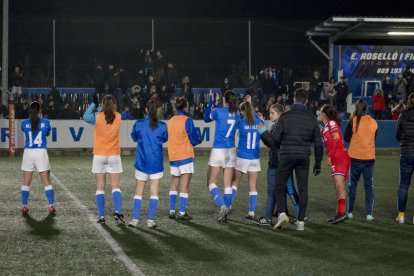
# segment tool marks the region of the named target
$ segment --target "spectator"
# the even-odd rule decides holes
[[[164,73],[165,65],[164,59],[163,57],[160,52],[161,51],[157,51],[156,54],[155,58],[154,71],[154,78],[156,82],[156,83],[160,83],[164,80],[165,76],[165,71]]]
[[[56,107],[60,107],[63,106],[63,100],[60,94],[60,93],[55,86],[52,86],[51,90],[48,95],[48,101],[52,100],[53,102],[54,100],[54,104]]]
[[[323,81],[320,78],[319,72],[318,71],[314,71],[314,74],[312,78],[309,83],[309,93],[308,97],[309,101],[313,101],[315,102],[314,105],[318,106],[318,102],[320,98],[321,93],[324,87]]]
[[[61,116],[58,109],[55,107],[55,103],[53,99],[53,98],[48,101],[48,106],[47,113],[45,114],[48,119],[56,119],[61,118]]]
[[[39,104],[42,111],[42,113],[43,115],[46,111],[47,113],[47,105],[44,100],[43,97],[44,96],[39,96],[37,100],[37,101]]]
[[[152,75],[153,74],[154,68],[154,63],[153,58],[151,52],[151,50],[147,49],[149,50],[146,50],[144,58],[144,65],[145,75],[148,75],[150,71]]]
[[[112,64],[108,66],[108,75],[107,79],[108,83],[108,93],[112,95],[113,96],[115,96],[115,93],[118,86],[118,73],[115,69],[114,64],[113,66]]]
[[[146,78],[144,74],[144,70],[143,69],[139,69],[137,74],[136,77],[135,84],[141,86],[139,87],[144,88],[146,84]]]
[[[269,97],[266,104],[265,111],[264,109],[263,116],[266,118],[264,119],[269,119],[270,109],[273,104],[275,104],[275,101],[273,97],[274,96],[270,97]]]
[[[147,95],[151,95],[152,91],[151,93],[152,87],[156,85],[155,82],[154,78],[151,74],[150,76],[149,74],[148,79],[146,86],[146,93]]]
[[[22,101],[22,103],[17,105],[16,112],[16,119],[27,119],[29,116],[29,109],[30,105],[27,98],[26,100],[25,97]]]
[[[187,76],[185,76],[182,80],[182,85],[181,87],[182,95],[187,101],[189,105],[189,113],[191,113],[191,110],[194,109],[194,96],[192,93],[192,87],[190,82],[190,78]]]
[[[177,71],[172,63],[170,63],[169,62],[168,67],[166,74],[166,78],[167,92],[170,94],[175,94],[175,89],[177,85],[178,81],[178,73]]]
[[[226,91],[234,89],[233,88],[233,87],[231,83],[230,82],[228,77],[225,77],[223,82],[221,86],[221,94],[224,94]]]
[[[382,83],[382,87],[385,100],[387,105],[390,103],[391,99],[394,99],[394,94],[393,96],[394,88],[394,84],[392,80],[391,79],[390,74],[386,74],[385,78]]]
[[[397,79],[394,81],[394,85],[396,92],[396,98],[399,100],[401,100],[405,101],[406,97],[407,81],[403,76],[402,74],[399,74]]]
[[[162,111],[163,119],[167,120],[168,119],[169,119],[173,112],[172,111],[172,107],[170,101],[171,99],[170,94],[167,89],[167,85],[162,85],[160,91],[158,95],[158,98],[162,105]]]
[[[407,82],[406,91],[406,95],[410,94],[412,92],[411,90],[413,87],[413,72],[412,74],[410,66],[407,65],[404,71],[403,76],[406,80]]]
[[[131,111],[130,113],[129,106],[127,105],[124,106],[124,110],[121,114],[121,120],[130,120],[134,119],[132,117]]]
[[[337,90],[336,91],[337,84],[334,78],[332,76],[329,80],[328,84],[324,88],[324,93],[326,98],[332,106],[336,106],[336,102]]]
[[[344,77],[342,75],[339,79],[339,81],[336,86],[337,95],[336,100],[336,104],[339,112],[344,112],[347,110],[347,106],[346,99],[349,93],[349,90],[348,85],[345,81]]]
[[[101,65],[96,65],[96,66],[92,74],[92,79],[96,94],[101,94],[101,95],[105,94],[105,82],[104,84],[105,78],[105,74],[103,69]]]
[[[6,108],[5,106],[0,104],[0,119],[6,119],[7,117]]]
[[[260,71],[260,77],[262,89],[262,93],[261,97],[262,105],[265,105],[270,97],[274,97],[275,94],[276,82],[273,76],[271,67],[267,68],[263,69],[265,70]]]
[[[11,93],[13,98],[20,97],[22,94],[22,88],[24,80],[23,79],[23,75],[22,70],[20,66],[16,65],[12,74],[11,75],[11,83],[12,89]]]
[[[379,120],[383,120],[383,114],[385,110],[385,100],[384,98],[382,89],[376,89],[374,93],[373,100],[373,105],[374,119]]]
[[[195,110],[194,115],[194,120],[203,120],[204,118],[205,108],[205,104],[204,102],[200,102]]]
[[[401,99],[397,105],[395,101],[392,105],[391,112],[392,116],[392,120],[398,120],[399,117],[402,111],[406,108],[403,100]]]
[[[67,97],[64,103],[63,114],[63,119],[80,119],[81,117],[79,106],[68,97]]]
[[[128,95],[128,90],[130,86],[130,76],[128,72],[122,67],[121,67],[119,71],[119,86],[120,90],[121,91],[117,92],[116,101],[118,105],[119,110],[123,110],[123,106],[126,100],[130,98],[130,95]]]
[[[247,94],[253,97],[251,98],[257,99],[259,95],[258,94],[258,90],[259,84],[257,79],[257,75],[251,75],[250,74],[249,79],[246,84],[246,94]]]

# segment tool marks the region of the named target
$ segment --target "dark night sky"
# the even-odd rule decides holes
[[[110,17],[140,16],[149,17],[198,17],[243,18],[322,20],[333,15],[376,16],[412,16],[412,1],[341,1],[333,0],[329,1],[307,0],[303,1],[285,0],[262,0],[258,1],[234,0],[207,0],[201,1],[193,0],[100,0],[11,0],[10,4],[10,11],[13,16],[29,16],[49,18],[54,17],[97,17],[101,16]]]
[[[233,79],[239,79],[246,73],[247,55],[247,20],[252,19],[252,68],[257,72],[264,66],[270,65],[294,68],[295,72],[307,75],[315,68],[326,71],[326,59],[305,39],[305,31],[331,16],[377,16],[412,17],[412,5],[407,1],[339,1],[249,0],[128,0],[10,0],[10,64],[22,64],[27,71],[32,73],[33,84],[37,85],[51,80],[43,80],[51,60],[52,19],[56,19],[57,75],[59,83],[69,85],[87,85],[87,77],[97,63],[105,64],[113,63],[125,66],[130,72],[137,71],[138,49],[151,46],[151,18],[155,18],[156,26],[155,44],[157,49],[161,50],[168,61],[175,63],[179,69],[180,75],[189,74],[196,83],[207,85],[215,85],[225,74],[233,74]],[[321,46],[326,48],[326,42],[321,40]]]

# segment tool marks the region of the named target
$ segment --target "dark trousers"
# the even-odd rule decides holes
[[[374,184],[373,179],[374,167],[375,161],[355,160],[351,159],[350,170],[350,175],[348,183],[348,200],[347,213],[352,213],[354,205],[356,195],[357,185],[361,175],[362,174],[364,180],[365,196],[366,215],[373,215],[374,199]]]
[[[401,154],[400,159],[400,182],[398,192],[398,211],[401,212],[405,212],[408,194],[408,189],[409,189],[412,176],[414,169],[414,154]]]
[[[278,167],[275,186],[276,186],[276,201],[279,209],[277,210],[280,212],[287,212],[286,207],[286,197],[285,192],[287,188],[286,186],[290,175],[292,175],[293,169],[295,171],[297,182],[299,197],[299,205],[298,220],[303,222],[306,215],[306,211],[308,199],[308,187],[309,165],[309,156],[305,155],[282,155]]]

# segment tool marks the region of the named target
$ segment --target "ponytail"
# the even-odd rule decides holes
[[[407,103],[406,110],[409,110],[414,109],[414,93],[411,93],[408,97]]]
[[[107,95],[103,98],[102,103],[102,107],[105,117],[107,124],[111,124],[113,123],[115,119],[116,103],[114,97],[111,95]]]
[[[320,111],[324,113],[329,120],[331,120],[336,121],[340,126],[341,121],[339,115],[339,114],[335,107],[329,104],[324,104],[321,108],[321,110]]]
[[[176,97],[175,108],[178,111],[183,111],[186,107],[187,109],[188,103],[188,102],[185,97],[178,97],[177,99]]]
[[[41,111],[41,107],[39,103],[35,101],[33,102],[32,102],[29,109],[30,117],[30,123],[32,131],[33,132],[34,132],[38,131],[39,121],[39,112]]]
[[[238,102],[236,94],[231,90],[227,90],[224,94],[224,98],[228,108],[230,112],[230,113],[234,113],[238,111]]]
[[[158,125],[158,109],[160,106],[158,102],[154,100],[147,101],[146,108],[150,121],[150,127],[153,129],[157,127]]]
[[[361,117],[363,114],[363,113],[367,111],[367,106],[366,102],[361,99],[360,99],[356,102],[355,107],[354,118],[355,116],[357,117],[356,122],[356,131],[357,133],[358,129]]]
[[[255,121],[253,108],[251,103],[247,101],[240,104],[240,110],[248,123],[248,125],[253,126]]]

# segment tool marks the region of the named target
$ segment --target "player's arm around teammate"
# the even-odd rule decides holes
[[[109,174],[112,190],[112,197],[114,208],[114,218],[116,223],[120,222],[124,223],[124,217],[122,213],[122,194],[120,188],[120,176],[123,171],[120,154],[121,153],[120,146],[119,135],[121,124],[121,116],[116,110],[116,102],[113,96],[107,95],[102,100],[102,108],[97,110],[97,103],[92,103],[88,108],[83,117],[85,121],[95,126],[94,131],[93,161],[92,172],[95,173],[96,187],[96,203],[98,211],[98,223],[105,223],[105,190],[106,174]]]
[[[177,98],[175,103],[176,113],[168,122],[168,153],[170,164],[170,171],[172,178],[169,194],[170,204],[170,209],[169,218],[174,219],[176,216],[175,207],[178,194],[178,186],[180,186],[180,201],[179,212],[176,217],[180,220],[190,220],[193,218],[186,213],[186,209],[189,193],[189,186],[194,170],[194,161],[195,157],[194,152],[194,146],[198,145],[201,141],[193,121],[188,113],[189,108],[187,100],[183,97]]]
[[[23,177],[23,181],[21,189],[21,200],[22,206],[20,210],[24,215],[29,212],[28,205],[28,199],[30,191],[30,186],[33,174],[34,171],[38,171],[41,180],[44,186],[45,194],[49,204],[48,209],[50,213],[55,213],[54,200],[54,191],[50,179],[50,166],[47,151],[47,137],[50,134],[51,128],[49,120],[42,118],[42,113],[40,104],[37,102],[32,102],[29,109],[30,115],[29,119],[22,121],[21,128],[25,135],[25,147],[21,166]]]
[[[142,197],[146,182],[149,180],[150,184],[150,195],[147,221],[147,225],[150,229],[156,226],[155,217],[159,200],[158,198],[160,181],[163,176],[164,169],[163,164],[163,151],[162,146],[168,139],[167,125],[158,119],[158,114],[162,107],[158,101],[154,100],[150,100],[146,105],[145,111],[147,115],[144,119],[136,121],[131,133],[132,138],[136,144],[135,176],[136,182],[133,203],[133,219],[128,225],[132,227],[137,227],[140,216],[142,204]]]
[[[328,154],[328,166],[331,166],[332,171],[331,172],[332,178],[337,196],[337,208],[335,216],[329,219],[328,222],[336,224],[345,220],[348,218],[346,212],[346,202],[345,179],[347,181],[350,164],[350,159],[344,145],[340,128],[340,121],[338,112],[332,105],[326,104],[320,109],[320,114],[322,121],[325,125],[322,130],[322,136],[326,146]]]
[[[229,212],[229,208],[231,203],[231,199],[235,194],[237,190],[232,188],[231,185],[233,178],[236,161],[235,136],[237,123],[239,119],[237,95],[233,91],[229,90],[224,93],[223,102],[223,107],[216,107],[210,114],[206,114],[210,119],[215,121],[215,132],[213,146],[209,161],[209,166],[207,174],[207,184],[211,195],[216,204],[220,209],[218,220],[220,222],[225,222]],[[219,188],[216,186],[218,177],[222,168],[224,169],[224,175],[223,177],[225,192],[224,200]],[[212,97],[212,93],[210,93],[210,97]]]
[[[373,220],[374,194],[374,185],[373,178],[375,159],[375,140],[377,133],[378,126],[376,121],[368,114],[368,107],[365,101],[361,100],[356,101],[354,116],[349,122],[345,131],[344,140],[349,143],[349,148],[348,152],[351,160],[350,169],[350,180],[348,184],[348,196],[347,213],[349,218],[353,218],[353,210],[356,194],[357,184],[362,174],[364,180],[365,196],[366,218],[369,221]]]
[[[236,164],[235,177],[232,183],[232,187],[238,187],[239,184],[243,175],[247,173],[248,177],[249,193],[249,210],[246,219],[253,220],[255,219],[255,211],[257,203],[257,179],[259,171],[261,171],[260,158],[260,135],[257,131],[257,127],[264,124],[264,121],[259,118],[254,112],[253,106],[250,101],[252,99],[248,95],[246,101],[240,104],[240,112],[242,116],[238,122],[237,126],[239,133],[239,139]],[[235,200],[232,196],[231,203]]]

